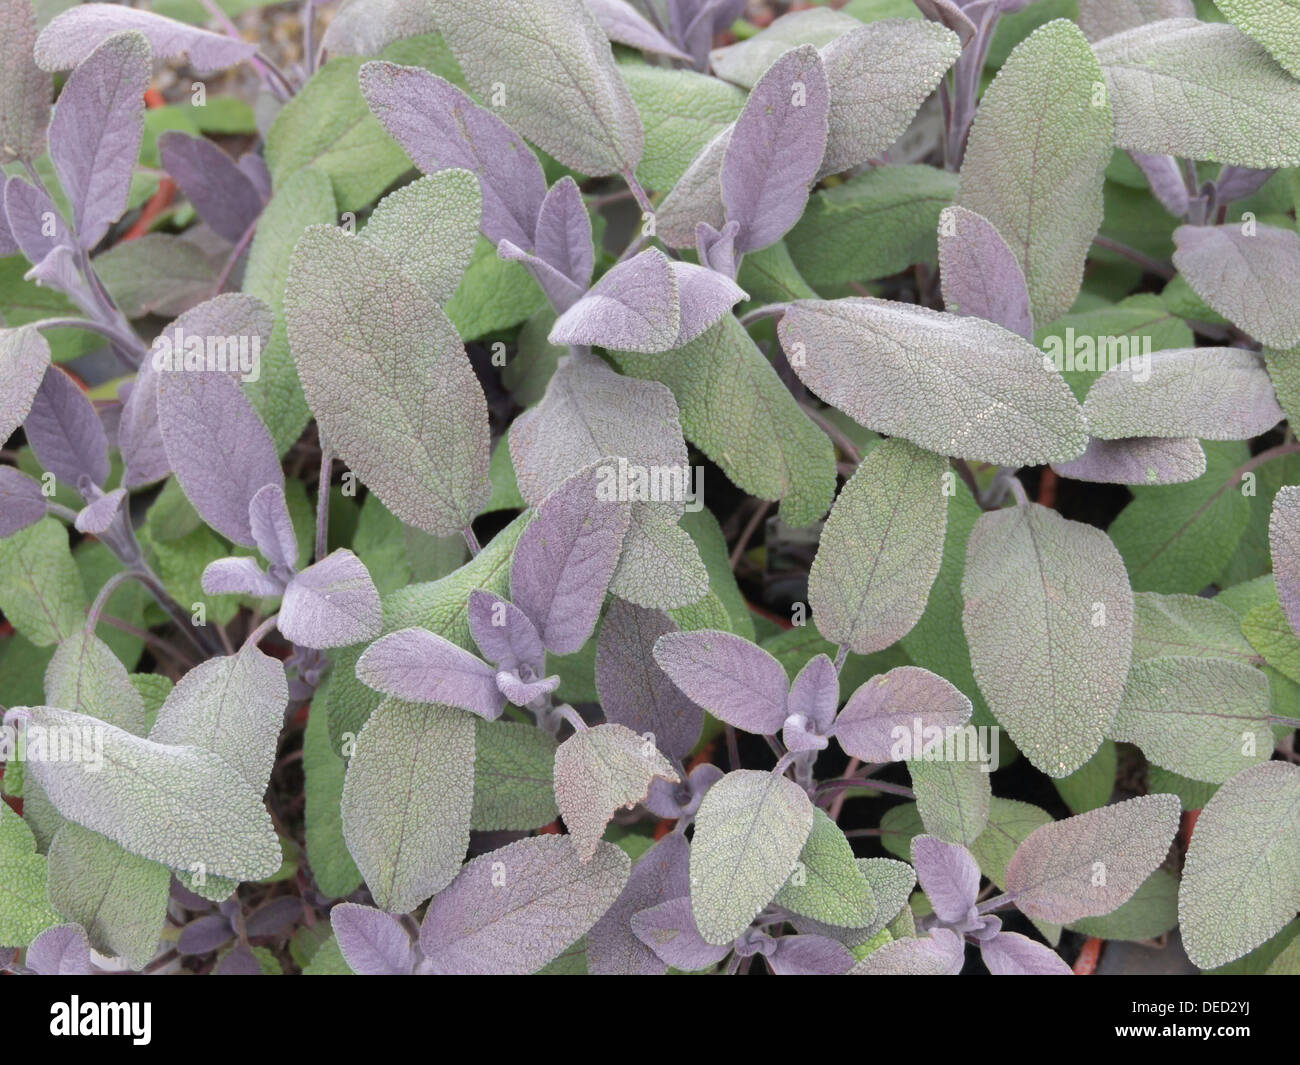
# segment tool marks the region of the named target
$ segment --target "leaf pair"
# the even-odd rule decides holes
[[[739,301],[749,297],[725,273],[688,263],[671,260],[659,249],[649,249],[609,270],[585,295],[564,307],[548,338],[552,344],[596,346],[637,353],[656,353],[682,347],[719,321]]]
[[[788,688],[784,667],[769,652],[731,633],[713,630],[663,634],[654,645],[654,659],[677,687],[695,703],[734,727],[759,735],[773,735],[780,729],[789,751],[822,750],[833,735],[850,755],[869,763],[899,760],[899,727],[911,738],[914,722],[921,730],[932,726],[959,725],[970,717],[970,701],[941,677],[917,667],[903,666],[871,679],[856,690],[838,716],[839,688],[835,666],[825,654],[811,658]]]
[[[471,595],[469,613],[470,629],[482,652],[495,664],[491,665],[443,637],[423,629],[407,629],[387,635],[368,648],[357,663],[357,676],[367,685],[402,699],[459,706],[491,721],[500,715],[506,701],[527,706],[556,688],[558,677],[544,678],[544,647],[557,655],[576,652],[592,634],[629,527],[628,504],[600,496],[600,468],[593,466],[569,479],[540,505],[535,516],[520,538],[511,563],[511,603],[479,590]]]
[[[1151,795],[1118,803],[1036,828],[1017,846],[1006,867],[1002,902],[1009,903],[1031,918],[1061,924],[1112,912],[1129,899],[1164,860],[1179,823],[1180,805],[1174,796]],[[958,973],[964,956],[962,936],[979,944],[986,964],[995,975],[1067,975],[1070,970],[1052,950],[1021,935],[1001,930],[1001,921],[976,905],[981,869],[967,848],[920,834],[912,840],[912,857],[920,884],[933,906],[935,923],[929,939],[899,941],[874,950],[853,971],[862,974]]]
[[[282,854],[259,791],[241,780],[232,780],[230,764],[212,751],[191,745],[175,745],[147,740],[86,715],[40,705],[9,712],[26,718],[29,745],[35,726],[53,736],[77,734],[101,749],[102,769],[91,773],[79,762],[29,758],[28,769],[61,815],[112,839],[131,852],[181,870],[201,869],[208,875],[242,880],[266,878],[280,866]]]
[[[601,844],[595,858],[584,864],[578,861],[569,841],[563,837],[545,836],[521,840],[472,860],[430,903],[421,926],[417,951],[397,917],[345,902],[331,911],[331,921],[344,956],[354,972],[366,975],[420,973],[444,974],[521,975],[535,972],[577,940],[609,909],[628,879],[628,858],[612,844]]]
[[[742,116],[706,146],[661,205],[659,230],[669,244],[679,248],[695,243],[699,222],[721,231],[728,220],[737,220],[736,252],[754,251],[774,243],[799,219],[812,181],[864,163],[883,152],[905,129],[924,99],[933,91],[960,50],[956,36],[944,28],[919,22],[881,21],[862,26],[846,16],[815,10],[785,16],[752,40],[715,54],[718,75],[752,89]],[[828,32],[784,36],[783,25],[812,20],[840,21]]]

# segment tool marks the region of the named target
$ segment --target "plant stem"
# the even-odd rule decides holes
[[[41,329],[70,328],[93,332],[117,344],[128,346],[139,344],[138,338],[126,337],[113,325],[91,319],[73,318],[54,318],[41,320],[38,324]]]
[[[843,807],[844,802],[847,796],[847,789],[842,789],[836,793],[827,811],[832,821],[837,821]],[[843,774],[841,779],[851,779],[861,766],[860,760],[856,757],[851,757],[849,762]]]
[[[138,578],[139,574],[134,570],[127,569],[118,572],[110,576],[101,587],[87,613],[85,628],[93,635],[101,614],[108,600],[115,590],[129,580]]]
[[[137,575],[159,605],[170,617],[177,626],[206,658],[222,655],[222,648],[204,628],[192,625],[190,617],[185,611],[169,594],[156,574],[141,560]]]
[[[740,323],[746,327],[765,318],[778,318],[784,315],[789,307],[789,303],[775,303],[761,306],[748,312],[740,318]]]
[[[915,800],[915,794],[911,789],[904,786],[882,781],[869,777],[848,778],[842,777],[824,781],[817,787],[818,794],[832,791],[859,788],[867,789],[897,796],[911,800]]]
[[[278,618],[278,612],[271,615],[254,628],[244,640],[242,647],[256,646],[276,625]]]
[[[1176,274],[1169,264],[1160,261],[1122,243],[1097,234],[1092,241],[1094,245],[1122,256],[1142,267],[1145,271],[1153,274],[1165,280],[1171,280]]]
[[[475,557],[481,550],[481,546],[471,526],[467,525],[462,531],[462,533],[472,557]]]
[[[644,213],[654,215],[654,208],[647,194],[632,170],[630,169],[621,172],[633,196]]]
[[[571,725],[576,733],[584,732],[588,731],[589,727],[571,706],[566,703],[562,703],[553,708],[556,714]]]
[[[817,409],[808,403],[800,401],[800,407],[804,412],[840,449],[851,464],[857,466],[861,461],[861,454],[857,447],[841,429],[829,420]]]
[[[333,452],[322,439],[321,444],[320,471],[318,476],[314,560],[319,561],[324,558],[327,552],[329,509],[329,488],[332,474]]]
[[[215,297],[221,293],[237,261],[252,239],[260,219],[260,214],[246,229],[232,249],[214,285],[211,296]]]
[[[746,550],[750,539],[758,526],[772,506],[771,501],[761,501],[755,508],[746,525],[743,529],[729,557],[729,566],[733,571]]]

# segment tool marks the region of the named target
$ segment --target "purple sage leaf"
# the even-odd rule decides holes
[[[826,145],[829,98],[826,74],[816,48],[804,44],[785,53],[767,71],[752,90],[729,142],[721,174],[722,194],[727,220],[741,223],[735,246],[738,252],[755,251],[772,244],[794,225],[803,211],[808,192],[819,171]]]
[[[255,546],[249,515],[250,504],[257,491],[267,484],[283,484],[283,474],[270,435],[232,375],[221,371],[173,369],[155,373],[159,426],[168,461],[186,495],[205,522],[232,541],[247,546]]]
[[[420,943],[432,971],[439,974],[521,975],[535,972],[589,930],[617,899],[629,877],[629,859],[621,849],[609,843],[599,842],[594,858],[583,864],[568,837],[548,835],[524,839],[477,857],[464,866],[454,881],[431,901],[421,926]]]
[[[685,758],[699,738],[703,723],[703,712],[662,670],[653,656],[655,641],[661,636],[679,631],[677,625],[662,611],[644,608],[620,599],[614,599],[607,610],[597,643],[595,678],[602,708],[608,720],[628,727],[638,734],[652,734],[658,747],[673,758]]]
[[[258,188],[234,160],[211,140],[172,130],[158,138],[158,151],[162,165],[207,225],[232,244],[240,241],[260,214],[263,204]]]
[[[655,643],[654,656],[660,667],[680,690],[695,703],[720,719],[742,730],[757,734],[774,734],[780,730],[787,716],[787,678],[781,663],[766,651],[741,637],[718,629],[663,634]]]
[[[95,48],[73,71],[60,95],[50,126],[50,152],[57,174],[71,204],[76,237],[84,249],[92,249],[126,208],[131,176],[143,136],[144,94],[149,85],[151,56],[148,42],[138,32],[113,35]]]
[[[483,198],[482,233],[495,244],[506,238],[525,251],[532,251],[537,222],[547,191],[545,176],[531,149],[499,116],[475,103],[468,95],[440,77],[422,69],[377,61],[363,65],[360,75],[361,90],[377,119],[405,150],[417,167],[427,174],[458,166],[478,176]]]
[[[912,860],[921,886],[940,920],[951,925],[961,925],[966,921],[975,905],[980,881],[980,868],[970,853],[964,846],[944,842],[932,836],[922,835],[913,838],[911,846]]]
[[[34,480],[11,466],[0,466],[0,538],[6,538],[38,521],[46,513],[46,499],[41,490],[41,486]]]
[[[1034,830],[1017,848],[1007,867],[1002,887],[1015,897],[1016,907],[1031,917],[1060,924],[1109,913],[1128,899],[1165,858],[1178,828],[1181,808],[1177,797],[1165,794],[1138,797],[1044,825]]]
[[[250,528],[255,542],[262,555],[273,564],[289,569],[296,565],[298,551],[296,537],[285,499],[283,487],[280,483],[271,483],[264,486],[255,493],[249,505]]]
[[[939,253],[945,308],[955,313],[983,318],[1033,341],[1034,326],[1029,304],[1029,294],[1021,268],[1014,255],[992,223],[974,212],[961,207],[949,207],[940,214]]]
[[[689,62],[691,57],[681,51],[647,20],[626,0],[584,0],[609,40],[643,51],[654,53]]]
[[[700,936],[692,916],[690,898],[682,895],[631,915],[631,926],[638,939],[655,953],[660,960],[673,968],[688,972],[705,970],[716,964],[731,952],[732,944],[713,945],[708,943]]]
[[[38,974],[55,976],[86,975],[94,971],[91,961],[89,944],[85,932],[79,924],[69,923],[47,928],[36,937],[27,948],[26,965]]]
[[[406,975],[412,972],[416,961],[411,939],[398,917],[375,908],[349,903],[339,903],[330,912],[330,923],[341,951],[350,968],[359,975]]]
[[[292,577],[285,588],[277,624],[282,634],[301,647],[326,648],[348,646],[376,636],[382,627],[383,615],[378,591],[364,563],[350,550],[340,548]]]
[[[777,940],[775,950],[766,958],[775,975],[817,976],[844,975],[851,969],[855,960],[847,947],[833,939],[823,936],[807,934],[784,936]]]
[[[833,734],[845,752],[868,764],[902,760],[917,755],[916,740],[930,727],[946,728],[959,726],[968,720],[972,711],[971,701],[947,680],[927,670],[913,666],[901,666],[871,678],[853,693],[834,723]]]
[[[1001,931],[981,943],[982,958],[993,975],[1072,975],[1072,969],[1050,948],[1018,933]]]
[[[356,664],[357,677],[368,686],[402,699],[425,703],[442,703],[463,708],[488,720],[498,718],[504,707],[504,699],[496,684],[496,671],[466,650],[427,630],[410,628],[384,636],[366,649]]]
[[[234,594],[246,594],[261,597],[280,596],[284,590],[284,583],[262,570],[254,558],[244,557],[226,557],[209,562],[201,575],[201,586],[205,594],[211,595]]]
[[[42,69],[53,71],[68,69],[80,63],[106,38],[121,31],[134,31],[145,36],[156,58],[177,58],[184,53],[197,74],[207,75],[252,58],[257,48],[252,44],[186,24],[148,11],[134,9],[114,3],[87,3],[58,14],[41,33],[35,45],[36,61]]]
[[[107,436],[89,398],[66,372],[52,365],[44,376],[24,425],[28,441],[43,467],[70,486],[77,487],[83,477],[102,487],[109,473]]]
[[[634,915],[689,892],[689,845],[684,836],[672,833],[659,840],[632,868],[631,875],[618,898],[588,933],[588,971],[593,975],[661,975],[667,964],[637,936],[632,924]]]
[[[600,468],[595,465],[575,475],[543,501],[516,546],[511,568],[511,597],[536,626],[546,648],[556,654],[577,652],[593,631],[629,525],[628,503],[602,498]]]
[[[481,588],[476,588],[471,592],[467,610],[467,617],[473,639],[486,659],[503,669],[515,669],[523,663],[540,669],[544,663],[544,649],[536,627],[524,612],[512,603]]]

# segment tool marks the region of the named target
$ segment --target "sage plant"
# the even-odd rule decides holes
[[[1300,449],[1288,420],[1300,403],[1300,36],[1293,4],[1219,0],[1220,21],[1201,20],[1189,0],[925,0],[812,6],[755,26],[736,0],[305,0],[301,58],[291,65],[249,42],[213,3],[202,26],[140,7],[0,0],[0,455],[0,755],[0,965],[13,973],[420,974],[1071,974],[1086,941],[1154,941],[1176,930],[1194,968],[1295,973],[1300,962]],[[256,74],[257,99],[215,93],[203,79],[244,64]]]

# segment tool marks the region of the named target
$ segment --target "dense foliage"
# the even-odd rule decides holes
[[[1083,941],[1175,941],[1199,969],[1300,971],[1300,449],[1288,420],[1300,400],[1300,8],[1280,0],[859,0],[789,12],[760,30],[739,0],[346,0],[337,10],[305,0],[299,63],[249,44],[216,4],[0,3],[0,444],[1,702],[0,965],[14,972],[483,973],[1069,974]],[[231,67],[261,80],[255,103],[225,76]],[[150,84],[162,68],[180,74],[166,99]]]

